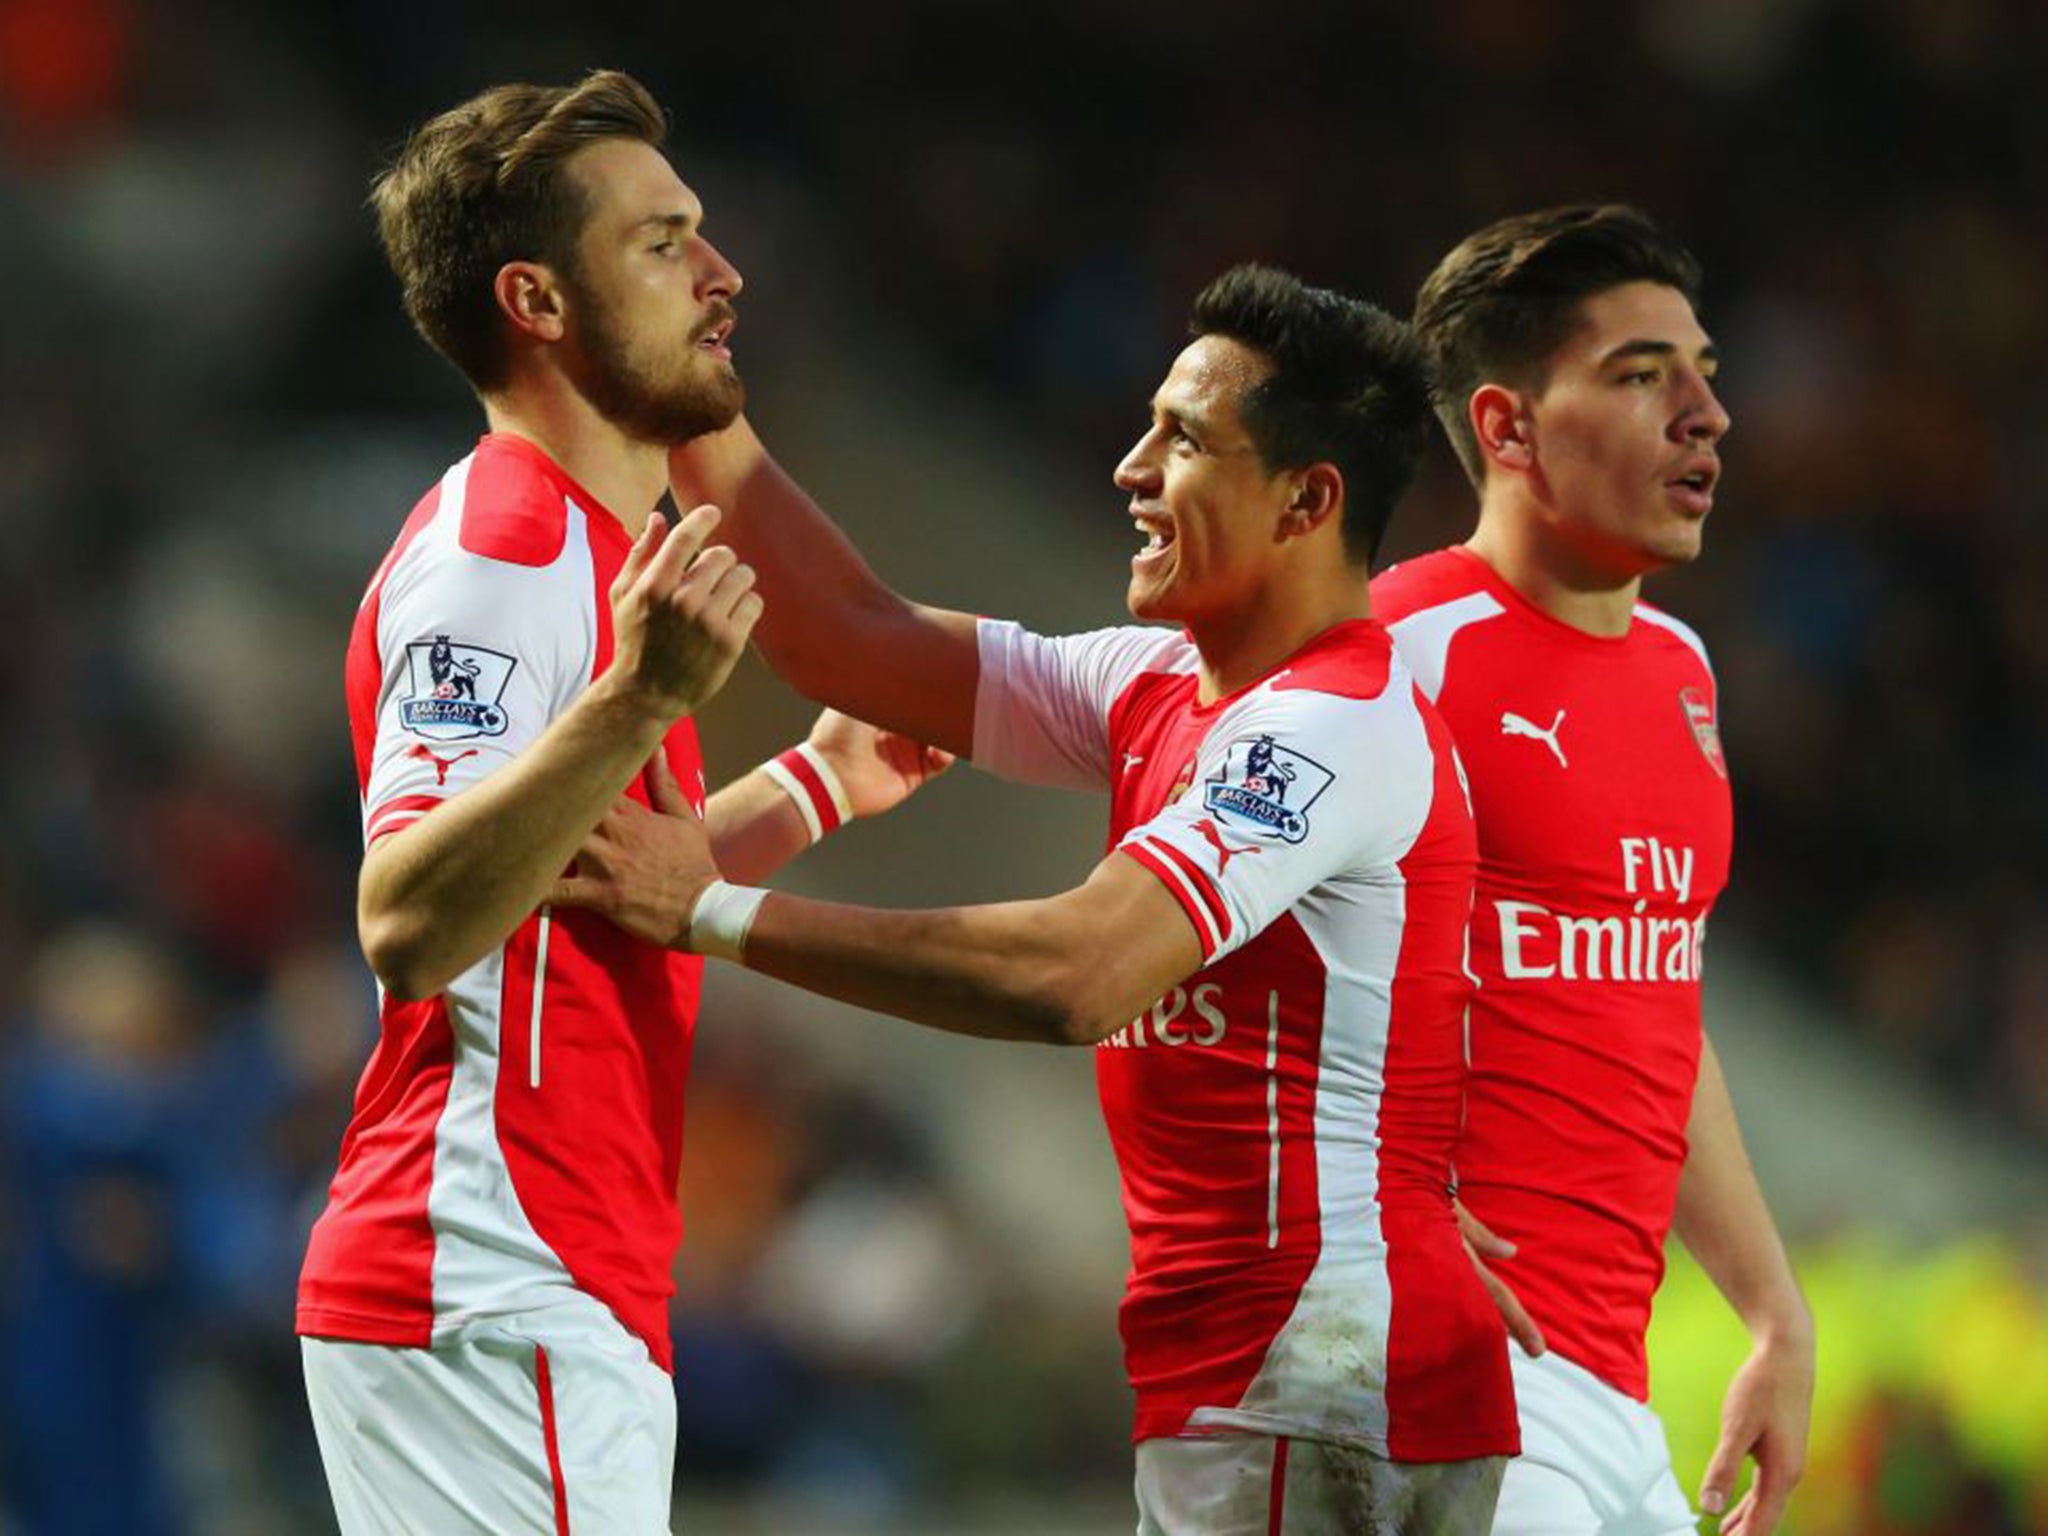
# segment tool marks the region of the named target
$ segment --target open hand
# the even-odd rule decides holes
[[[703,889],[720,875],[701,819],[689,804],[668,765],[664,751],[655,752],[645,776],[653,809],[620,795],[577,852],[573,873],[557,881],[547,898],[550,905],[596,911],[636,938],[670,948],[687,949],[690,916]]]
[[[954,764],[953,754],[869,724],[829,708],[820,715],[807,738],[810,746],[831,765],[846,793],[853,817],[875,816],[893,808]]]
[[[609,590],[614,629],[613,669],[667,719],[695,711],[723,685],[746,644],[764,604],[753,588],[754,574],[727,546],[705,544],[720,518],[718,508],[706,504],[690,511],[671,530],[662,514],[652,513]]]

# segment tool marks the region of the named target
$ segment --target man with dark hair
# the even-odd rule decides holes
[[[703,797],[692,711],[722,684],[762,608],[748,569],[707,540],[718,514],[700,506],[671,529],[656,511],[672,445],[731,421],[743,398],[727,345],[741,278],[701,234],[702,208],[661,152],[662,112],[629,76],[602,71],[569,88],[499,86],[420,128],[374,191],[384,243],[417,329],[468,377],[492,430],[423,497],[371,581],[350,641],[345,684],[365,823],[358,926],[381,989],[381,1036],[362,1079],[328,1204],[308,1244],[297,1316],[312,1414],[344,1536],[667,1532],[675,1416],[667,1322],[683,1095],[701,966],[579,912],[551,912],[546,893],[615,796]],[[828,718],[790,766],[757,771],[714,798],[705,816],[720,859],[765,875],[809,843],[821,825],[807,786],[833,786],[839,815],[883,809],[934,765],[914,752],[889,760],[874,733]]]
[[[1509,218],[1474,234],[1446,256],[1419,291],[1415,323],[1434,363],[1441,420],[1480,496],[1479,524],[1467,543],[1397,566],[1373,583],[1373,601],[1418,680],[1452,726],[1468,774],[1481,851],[1470,956],[1480,984],[1471,1011],[1468,1121],[1455,1158],[1468,1218],[1519,1246],[1502,1270],[1552,1345],[1545,1358],[1514,1360],[1524,1455],[1508,1470],[1495,1529],[1504,1536],[1676,1536],[1695,1527],[1649,1399],[1644,1337],[1671,1225],[1749,1326],[1755,1348],[1730,1389],[1700,1502],[1713,1515],[1725,1510],[1745,1456],[1757,1462],[1756,1483],[1720,1529],[1755,1536],[1771,1531],[1802,1469],[1814,1372],[1813,1324],[1748,1162],[1720,1066],[1700,1024],[1702,946],[1708,910],[1727,879],[1732,824],[1714,678],[1697,635],[1638,597],[1645,574],[1697,557],[1730,421],[1714,392],[1717,353],[1695,315],[1700,268],[1680,245],[1634,208],[1584,205]]]
[[[1503,1324],[1461,1243],[1448,1192],[1449,1153],[1460,1115],[1472,826],[1448,738],[1368,612],[1367,558],[1426,443],[1427,368],[1409,329],[1383,312],[1266,269],[1239,268],[1213,283],[1196,302],[1192,335],[1152,400],[1151,425],[1114,473],[1145,543],[1131,563],[1128,609],[1153,624],[1050,639],[1011,624],[916,606],[888,589],[742,426],[677,451],[678,488],[721,500],[771,602],[761,644],[778,671],[804,691],[1019,779],[1109,792],[1111,851],[1079,886],[1047,899],[928,912],[831,905],[726,883],[686,806],[616,806],[554,898],[608,913],[641,938],[727,959],[803,987],[943,1030],[991,1038],[1093,1046],[1134,1249],[1121,1323],[1137,1406],[1139,1530],[1159,1536],[1485,1531],[1514,1433]]]

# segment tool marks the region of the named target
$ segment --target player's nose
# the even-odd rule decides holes
[[[1682,436],[1689,441],[1712,444],[1717,442],[1732,429],[1732,418],[1717,394],[1710,379],[1703,374],[1696,374],[1684,409],[1679,418]]]
[[[1157,462],[1149,451],[1156,433],[1148,431],[1126,453],[1113,472],[1113,483],[1121,490],[1137,493],[1156,487],[1159,478]]]
[[[708,241],[701,241],[703,268],[699,280],[699,288],[706,297],[729,299],[736,297],[743,288],[744,280],[736,268]]]

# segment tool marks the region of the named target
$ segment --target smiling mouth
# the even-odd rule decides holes
[[[1155,556],[1174,545],[1176,535],[1170,519],[1150,516],[1138,516],[1134,518],[1138,532],[1147,539],[1139,552],[1138,558]]]

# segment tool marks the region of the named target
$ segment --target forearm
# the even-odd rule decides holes
[[[881,580],[842,531],[775,461],[743,417],[731,427],[679,447],[671,453],[671,479],[679,505],[711,501],[726,511],[721,533],[754,570],[767,606],[754,640],[779,675],[813,700],[961,755],[971,748],[978,658],[973,617],[911,603]]]
[[[758,884],[772,876],[813,843],[809,826],[793,799],[763,768],[756,768],[719,790],[706,804],[705,826],[717,864],[729,879],[740,884]]]
[[[773,893],[757,908],[744,945],[743,963],[751,969],[829,997],[946,1031],[987,1038],[1091,1045],[1123,1026],[1201,964],[1201,943],[1169,893],[1135,862],[1114,853],[1082,885],[1059,896],[1024,902],[924,911],[891,911],[842,906]]]
[[[1717,1053],[1709,1041],[1703,1049],[1700,1073],[1688,1128],[1689,1150],[1679,1186],[1675,1225],[1683,1242],[1758,1341],[1776,1341],[1810,1349],[1813,1320],[1749,1160]]]
[[[512,763],[406,828],[372,845],[365,858],[359,890],[359,927],[366,958],[388,990],[402,997],[432,996],[501,942],[541,901],[599,818],[659,747],[670,722],[611,674],[601,678]]]
[[[1071,977],[1035,910],[1044,903],[1032,902],[908,912],[839,905],[774,892],[755,915],[743,961],[748,969],[827,997],[949,1032],[982,1038],[1047,1043],[1090,1043],[1108,1032],[1099,1021],[1084,1018],[1071,991]]]

